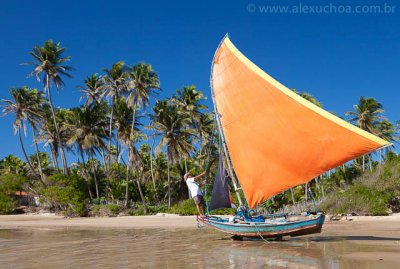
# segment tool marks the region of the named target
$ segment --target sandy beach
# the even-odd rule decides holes
[[[92,217],[88,218],[67,218],[48,213],[33,215],[10,215],[0,216],[0,232],[3,231],[3,242],[7,242],[9,254],[19,249],[23,249],[27,252],[25,259],[32,259],[29,251],[34,251],[38,256],[42,247],[52,253],[38,263],[38,267],[49,262],[55,266],[60,264],[60,260],[56,258],[62,249],[67,248],[75,255],[82,255],[82,261],[91,264],[88,253],[99,252],[97,259],[102,261],[107,266],[112,267],[116,264],[132,264],[128,261],[124,261],[119,255],[121,246],[128,251],[132,257],[142,257],[139,263],[145,267],[160,267],[156,260],[147,258],[147,251],[156,251],[162,263],[167,259],[175,262],[170,264],[171,268],[186,266],[188,261],[180,258],[179,253],[184,249],[190,250],[194,247],[202,258],[209,260],[210,255],[216,255],[220,258],[234,257],[234,262],[240,265],[244,257],[254,257],[247,261],[252,264],[270,264],[274,262],[287,264],[297,268],[326,268],[327,264],[334,262],[340,264],[339,268],[351,268],[354,262],[370,268],[398,268],[400,248],[400,214],[382,217],[359,216],[345,217],[334,221],[328,216],[321,233],[295,238],[288,237],[282,242],[274,242],[266,244],[259,242],[242,242],[238,244],[229,240],[229,236],[212,229],[201,230],[197,228],[196,216],[182,216],[170,214],[160,214],[152,216]],[[15,265],[26,264],[18,260],[13,260],[12,256],[5,253],[2,258]],[[109,257],[109,252],[119,258],[103,260],[103,255]],[[27,248],[31,243],[39,247],[38,251]],[[65,253],[66,259],[73,260],[77,257]],[[218,256],[221,250],[228,251],[222,256]],[[142,241],[147,243],[151,247],[143,247]],[[314,267],[308,267],[311,261]],[[213,242],[211,247],[207,242]],[[298,257],[303,257],[300,263]],[[228,259],[227,263],[233,262]],[[166,243],[169,247],[165,248]],[[210,251],[213,246],[214,250]]]

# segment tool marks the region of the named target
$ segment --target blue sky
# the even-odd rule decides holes
[[[395,1],[338,1],[310,0],[304,1],[266,0],[160,1],[42,1],[4,1],[0,10],[0,50],[4,52],[0,58],[1,98],[9,99],[9,87],[25,85],[40,88],[41,84],[33,78],[26,79],[32,67],[19,65],[32,60],[29,53],[35,44],[42,45],[45,40],[52,39],[67,48],[66,54],[72,57],[70,64],[75,68],[72,79],[65,78],[66,86],[59,94],[52,94],[56,106],[71,107],[80,105],[78,93],[74,92],[77,85],[81,85],[86,76],[93,73],[102,73],[101,68],[108,68],[115,62],[123,60],[130,65],[143,61],[150,63],[159,74],[163,91],[160,98],[170,96],[176,89],[186,85],[195,85],[210,98],[209,78],[212,56],[222,37],[229,32],[232,41],[248,58],[287,87],[311,93],[321,102],[326,110],[335,112],[341,116],[355,104],[361,95],[374,97],[383,104],[388,118],[393,122],[400,119],[399,93],[400,77],[400,9]],[[14,136],[12,126],[13,116],[0,118],[2,129],[0,136],[0,159],[11,153],[22,157],[17,136]],[[277,6],[302,9],[300,14],[262,12],[264,7]],[[379,14],[369,11],[371,5],[383,7],[388,5],[394,8],[394,12]],[[349,7],[354,11],[359,4],[366,12],[359,14],[340,13],[340,9]],[[29,135],[24,140],[28,153],[35,152]],[[318,6],[327,8],[327,12],[319,13],[314,9]],[[205,103],[212,108],[211,98]]]

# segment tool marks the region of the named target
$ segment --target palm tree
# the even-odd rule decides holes
[[[114,105],[117,99],[126,93],[128,88],[127,78],[128,76],[127,68],[123,61],[112,64],[111,69],[107,69],[103,68],[106,74],[103,78],[103,86],[100,88],[103,92],[102,96],[106,96],[106,97],[111,99],[111,111],[109,119],[109,135],[108,152],[106,172],[107,176],[107,184],[106,189],[105,202],[107,202],[108,197],[108,193],[110,182],[110,173],[111,151],[111,144],[113,129],[112,123],[113,119],[114,109]]]
[[[130,80],[129,83],[130,93],[127,100],[129,104],[133,107],[133,111],[131,131],[132,140],[134,135],[134,130],[135,120],[137,108],[139,105],[144,111],[148,103],[150,97],[155,94],[156,90],[160,90],[159,78],[156,72],[152,68],[150,64],[144,63],[140,63],[137,65],[135,65],[130,68],[129,76]]]
[[[53,160],[53,164],[58,173],[59,171],[58,159],[59,157],[58,144],[58,140],[56,132],[50,106],[46,104],[44,104],[41,109],[42,114],[41,123],[38,136],[37,138],[39,142],[45,143],[44,146],[49,146],[51,151],[51,155]],[[56,109],[56,116],[60,113]],[[60,123],[59,119],[56,120]]]
[[[396,135],[396,130],[392,123],[386,120],[382,120],[384,121],[378,121],[376,124],[376,129],[378,132],[378,136],[383,139],[390,142],[398,141],[398,137]],[[393,146],[392,144],[391,146],[390,146],[386,148],[386,152],[390,150]],[[382,152],[380,149],[380,162],[381,164],[382,156]]]
[[[68,145],[72,145],[76,144],[78,151],[82,158],[86,175],[87,176],[84,154],[85,152],[90,158],[94,159],[95,152],[102,148],[106,148],[106,143],[103,141],[108,138],[106,132],[107,105],[104,101],[100,103],[94,103],[88,106],[77,108],[72,108],[68,118],[67,124],[63,127],[70,130],[70,137],[67,143]],[[94,176],[97,199],[100,199],[96,175],[94,170]],[[87,178],[87,179],[89,183],[89,178]]]
[[[36,138],[37,125],[40,124],[41,120],[43,116],[43,112],[42,108],[44,103],[46,102],[45,95],[44,93],[40,91],[40,92],[35,89],[32,89],[31,92],[32,93],[31,108],[28,112],[28,122],[29,122],[31,126],[34,144],[35,145],[36,157],[38,161],[39,172],[41,177],[42,181],[44,181],[44,178],[41,158],[40,155],[37,144],[37,136]],[[36,112],[34,113],[30,112],[32,111]],[[37,116],[40,115],[39,117]]]
[[[297,90],[293,89],[292,90],[292,91],[299,95],[308,101],[319,107],[322,107],[322,104],[318,101],[317,101],[315,97],[314,97],[310,94],[306,92],[298,92]]]
[[[122,145],[124,145],[128,150],[128,161],[126,165],[126,186],[125,203],[128,208],[129,196],[129,184],[130,166],[130,162],[134,163],[135,161],[139,162],[140,158],[134,145],[134,141],[139,141],[143,134],[139,132],[137,126],[141,125],[138,121],[138,117],[135,118],[136,122],[135,124],[132,124],[133,116],[134,112],[132,107],[128,105],[128,104],[125,98],[121,97],[115,103],[114,107],[115,111],[114,116],[114,120],[118,135],[118,139]],[[132,141],[131,134],[131,125],[135,126],[134,132],[134,138]],[[141,198],[145,198],[142,195],[143,193],[140,185],[138,181],[138,187],[141,194]],[[144,199],[142,199],[146,212],[147,210],[146,204]],[[135,166],[138,174],[138,168],[139,163],[137,163],[133,166]]]
[[[114,106],[113,121],[116,128],[116,153],[117,165],[119,181],[119,187],[121,187],[122,181],[122,177],[120,169],[120,162],[121,156],[124,150],[121,150],[121,145],[125,143],[121,141],[120,136],[120,129],[124,132],[128,132],[130,125],[131,127],[131,123],[133,111],[126,101],[125,97],[121,97],[115,102]]]
[[[38,170],[42,170],[42,173],[45,174],[49,174],[52,172],[51,165],[52,162],[47,152],[41,152],[38,154],[33,154],[29,156],[30,161],[33,167]]]
[[[72,77],[67,71],[73,71],[72,67],[64,65],[64,63],[70,60],[71,56],[64,57],[65,48],[60,47],[60,43],[54,43],[51,39],[45,42],[43,47],[36,45],[30,53],[36,62],[26,63],[24,64],[34,65],[36,69],[27,76],[36,75],[38,81],[40,81],[40,77],[43,73],[43,84],[44,92],[47,92],[57,137],[60,148],[63,166],[63,173],[68,175],[68,169],[63,146],[61,142],[58,125],[56,119],[55,111],[52,103],[50,87],[54,85],[58,91],[65,84],[61,77],[61,76]]]
[[[379,135],[379,131],[375,128],[379,120],[387,119],[381,115],[384,111],[381,103],[377,102],[374,98],[369,97],[365,98],[366,97],[361,96],[359,100],[359,104],[354,106],[355,111],[349,111],[345,112],[345,116],[352,116],[348,121],[356,125],[360,128],[373,134]],[[365,171],[365,157],[363,154],[362,159],[362,170]]]
[[[36,172],[32,166],[25,150],[21,137],[21,128],[26,136],[26,126],[25,122],[29,120],[29,115],[34,115],[38,117],[40,116],[35,108],[34,100],[36,100],[37,92],[35,89],[30,89],[24,85],[23,87],[11,88],[10,91],[13,100],[7,100],[3,99],[1,100],[7,104],[1,105],[3,114],[1,116],[12,114],[16,115],[15,116],[15,120],[13,125],[14,129],[14,133],[18,133],[19,139],[23,153],[29,166],[33,173],[35,177],[40,178],[41,183],[45,186],[45,185],[42,179]]]
[[[381,115],[384,111],[381,103],[377,102],[374,98],[366,97],[361,96],[359,100],[359,104],[354,106],[355,111],[349,111],[345,112],[345,116],[352,116],[348,121],[354,123],[360,128],[374,134],[378,134],[379,133],[376,128],[376,123],[382,119],[387,119]]]
[[[144,111],[148,104],[151,96],[155,95],[157,90],[160,90],[159,78],[156,72],[152,68],[150,64],[144,63],[140,63],[137,65],[135,65],[130,68],[129,77],[129,83],[130,93],[128,97],[128,103],[132,106],[133,110],[131,129],[131,138],[134,148],[134,144],[133,142],[134,136],[137,107],[140,106]],[[154,178],[153,179],[153,185],[156,193]]]
[[[79,100],[80,101],[85,98],[86,98],[85,106],[87,106],[93,103],[99,103],[101,99],[101,90],[103,85],[103,81],[101,77],[97,73],[87,77],[84,80],[85,85],[83,86],[77,86],[78,90],[77,91],[82,93],[82,94]]]
[[[205,122],[201,120],[205,120],[205,117],[202,118],[202,114],[200,110],[203,109],[207,109],[207,107],[198,103],[201,101],[207,99],[203,95],[201,91],[196,91],[196,87],[193,85],[189,86],[191,87],[183,86],[182,92],[180,89],[177,89],[176,94],[172,96],[170,100],[173,104],[177,105],[181,110],[184,113],[189,117],[193,119],[187,127],[189,128],[193,128],[197,129],[199,135],[200,145],[200,158],[201,156],[201,146],[203,138],[204,132],[203,128]],[[185,168],[187,173],[187,162],[185,157]]]
[[[7,156],[0,161],[0,170],[1,174],[19,174],[23,172],[23,161],[19,158],[11,154]]]
[[[39,135],[38,136],[38,141],[45,143],[44,146],[50,146],[51,151],[52,155],[53,161],[57,170],[59,171],[58,166],[58,161],[59,153],[58,149],[62,147],[66,150],[70,150],[70,147],[66,144],[70,136],[70,131],[68,128],[64,128],[64,126],[67,122],[68,114],[71,112],[67,109],[58,108],[60,107],[55,108],[56,121],[59,128],[59,134],[60,140],[58,140],[56,129],[54,123],[50,105],[48,104],[43,104],[41,112],[42,118]],[[59,141],[61,142],[61,146],[59,145]]]
[[[395,128],[392,123],[387,120],[382,120],[384,121],[378,121],[375,126],[377,131],[378,131],[378,136],[383,139],[387,141],[392,142],[397,141],[398,139],[396,135],[396,132]]]
[[[199,122],[201,114],[200,109],[207,109],[207,107],[198,103],[202,100],[206,100],[201,91],[196,91],[196,86],[192,85],[188,87],[184,85],[182,91],[179,89],[177,89],[176,94],[171,97],[170,101],[180,107],[184,113],[186,113],[196,121],[194,122]]]
[[[194,129],[184,128],[190,124],[190,120],[185,113],[180,113],[179,108],[175,105],[171,105],[166,101],[157,101],[156,105],[153,108],[154,113],[151,117],[152,121],[152,126],[149,127],[156,131],[155,135],[163,136],[156,148],[156,152],[160,152],[167,145],[167,159],[168,181],[168,201],[169,209],[171,206],[171,192],[170,169],[170,162],[174,163],[180,156],[188,156],[188,152],[193,151],[193,147],[189,141],[189,137],[193,135]]]
[[[129,140],[131,131],[132,119],[132,115],[134,114],[133,109],[129,106],[124,97],[121,97],[115,102],[114,107],[114,114],[113,118],[117,132],[117,141],[118,145],[117,148],[117,152],[120,152],[119,145],[124,145],[128,150],[128,162],[126,166],[126,206],[128,206],[129,190],[129,172],[130,168],[129,165],[131,157],[131,153],[130,148],[131,144]],[[117,156],[118,168],[119,170],[119,161],[121,157]],[[119,178],[120,182],[119,184],[121,187],[121,177]],[[118,169],[119,175],[120,177],[120,172]],[[119,155],[119,153],[116,154]]]
[[[197,121],[196,127],[200,141],[199,157],[201,160],[203,150],[210,141],[211,143],[213,128],[218,128],[215,126],[214,117],[214,112],[210,112],[212,113],[203,113],[200,115],[200,119],[198,123]]]

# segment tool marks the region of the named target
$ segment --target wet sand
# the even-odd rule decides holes
[[[62,216],[57,216],[53,214],[27,215],[10,215],[0,216],[0,229],[42,228],[47,228],[104,229],[144,229],[148,228],[171,229],[198,229],[196,216],[181,216],[173,214],[159,214],[152,216],[132,216],[110,217],[98,217],[66,218]],[[348,240],[356,242],[381,245],[398,246],[400,249],[400,214],[396,214],[391,216],[366,216],[344,217],[340,220],[332,221],[328,215],[322,230],[318,235],[322,238],[329,236],[344,237]]]
[[[208,228],[204,230],[198,229],[195,216],[181,216],[166,214],[151,216],[80,218],[66,218],[49,214],[41,215],[16,215],[0,216],[0,247],[1,251],[0,258],[5,259],[9,262],[9,268],[23,264],[21,260],[12,259],[14,251],[26,251],[25,259],[29,259],[51,249],[58,253],[67,247],[77,255],[81,255],[79,262],[90,264],[94,261],[82,254],[88,252],[86,243],[80,247],[83,241],[93,244],[93,252],[108,246],[111,250],[101,250],[96,263],[100,260],[105,264],[110,263],[110,267],[116,264],[121,264],[121,268],[129,268],[132,261],[128,259],[125,263],[121,257],[113,263],[102,257],[110,251],[116,255],[120,255],[120,248],[124,248],[133,257],[142,257],[137,265],[156,268],[167,260],[171,262],[169,268],[182,268],[193,267],[204,268],[219,266],[214,263],[208,264],[210,255],[222,260],[224,267],[233,262],[237,268],[243,268],[242,265],[261,265],[266,264],[276,268],[276,264],[284,264],[290,268],[366,268],[399,268],[400,260],[400,214],[384,217],[344,217],[338,221],[330,221],[328,216],[321,233],[293,238],[285,237],[283,241],[267,243],[250,241],[236,242],[229,239],[229,235]],[[197,266],[184,257],[186,255],[194,255],[206,264]],[[38,267],[50,261],[55,267],[61,262],[49,254]],[[156,251],[161,259],[158,265],[146,251]],[[28,248],[26,240],[41,248],[33,250]],[[143,253],[139,252],[145,242],[151,246],[143,249]],[[65,256],[75,262],[76,256]],[[180,251],[185,250],[184,255]]]
[[[12,215],[0,216],[0,228],[23,228],[25,227],[36,228],[105,228],[133,229],[138,228],[162,228],[166,229],[171,228],[197,228],[196,216],[182,216],[171,214],[160,214],[152,216],[134,216],[112,217],[98,217],[66,218],[62,216],[56,216],[53,214],[45,214],[41,215]]]

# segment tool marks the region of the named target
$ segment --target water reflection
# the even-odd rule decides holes
[[[268,243],[258,240],[236,241],[228,240],[226,235],[212,230],[183,229],[171,230],[143,229],[139,230],[97,229],[80,230],[72,229],[24,229],[20,230],[0,230],[0,268],[92,268],[96,267],[109,268],[279,268],[354,268],[354,260],[344,258],[343,254],[373,251],[387,251],[387,247],[382,246],[354,243],[348,240],[362,240],[362,238],[349,239],[348,237],[332,236],[320,236],[292,238],[279,242],[272,242]],[[382,261],[360,261],[356,263],[361,269],[364,265],[370,268],[394,268],[393,263]],[[389,238],[377,238],[365,237],[365,240],[393,240]]]

